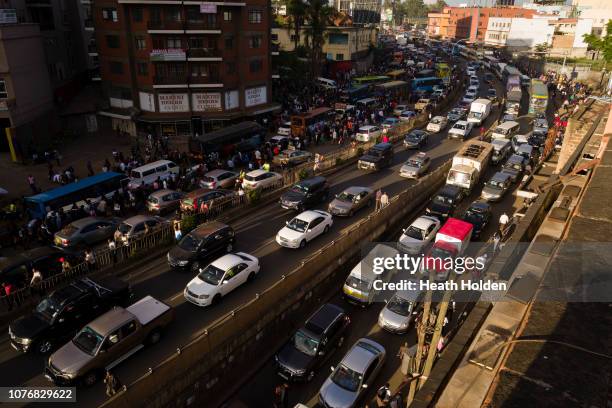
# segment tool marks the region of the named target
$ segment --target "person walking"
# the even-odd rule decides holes
[[[174,231],[175,239],[177,242],[181,240],[182,236],[182,232],[180,226],[180,222],[176,221],[174,223]]]
[[[383,208],[389,205],[389,198],[386,192],[383,192],[380,199],[380,207]]]
[[[42,275],[41,273],[38,269],[34,268],[32,270],[32,278],[30,282],[30,286],[31,292],[34,295],[39,296],[41,295],[40,291],[41,287],[40,286],[42,282]]]
[[[503,237],[506,231],[506,227],[509,222],[509,217],[505,212],[500,216],[499,221],[499,232],[501,237]]]
[[[85,252],[85,261],[87,264],[89,270],[92,271],[96,269],[96,260],[95,255],[92,249],[88,248]]]
[[[377,392],[376,395],[376,402],[378,407],[386,407],[387,405],[390,401],[391,397],[391,393],[389,385],[389,383],[384,384],[386,385],[380,387]]]
[[[13,293],[13,284],[5,282],[3,282],[2,285],[6,306],[7,304],[8,311],[11,311],[13,307],[14,300],[12,295]]]
[[[289,408],[288,390],[288,386],[285,382],[284,384],[280,384],[275,387],[274,394],[274,402],[273,404],[274,408]]]
[[[496,231],[493,236],[493,252],[496,253],[499,247],[499,245],[501,238],[499,231]]]
[[[376,193],[376,197],[375,210],[377,211],[381,208],[381,204],[382,192],[379,188]]]
[[[117,249],[115,241],[113,239],[109,238],[108,241],[108,249],[110,253],[113,265],[117,263]]]
[[[27,182],[30,188],[34,194],[37,194],[38,192],[35,182],[36,184],[35,179],[33,175],[29,174],[27,177]]]
[[[109,398],[110,397],[114,396],[119,390],[122,386],[120,382],[115,375],[114,375],[109,371],[111,370],[107,370],[105,375],[104,382],[105,386],[106,384],[106,394]]]

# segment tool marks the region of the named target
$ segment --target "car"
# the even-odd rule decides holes
[[[522,175],[525,170],[526,164],[526,159],[522,156],[517,154],[513,154],[506,162],[502,167],[502,171],[510,176],[513,183],[515,183],[521,179]]]
[[[405,110],[404,112],[403,110],[399,116],[400,121],[406,121],[411,120],[411,119],[416,117],[416,112],[409,110]]]
[[[547,134],[549,128],[548,121],[544,118],[537,118],[534,120],[533,127],[533,132],[536,133],[540,133]]]
[[[253,281],[260,270],[260,264],[258,258],[244,252],[228,253],[222,256],[203,268],[200,268],[198,274],[186,286],[183,293],[186,300],[198,306],[207,306],[214,305],[220,302],[222,298],[243,284]]]
[[[11,346],[17,350],[25,353],[33,351],[39,354],[46,354],[50,352],[56,347],[64,343],[86,324],[117,305],[125,306],[131,302],[133,294],[129,285],[125,282],[117,278],[111,276],[101,279],[84,278],[54,291],[40,301],[32,313],[23,316],[10,323],[8,330]]]
[[[484,74],[484,81],[489,84],[493,82],[494,80],[494,75],[488,72]]]
[[[283,176],[279,173],[268,171],[261,169],[257,169],[251,171],[246,174],[243,180],[242,185],[245,190],[265,189],[280,185],[283,181]]]
[[[199,270],[204,260],[209,259],[211,256],[226,252],[231,252],[235,245],[235,232],[231,227],[218,221],[211,221],[200,225],[182,237],[180,241],[172,248],[167,252],[167,260],[169,265],[173,270],[184,271],[191,271],[195,273]]]
[[[447,118],[443,116],[434,116],[428,124],[426,128],[427,131],[432,133],[436,133],[440,132],[447,126],[448,122]]]
[[[199,184],[200,188],[215,189],[220,188],[227,189],[231,189],[235,187],[236,181],[238,178],[239,174],[231,171],[221,169],[217,169],[206,173],[202,178]]]
[[[136,215],[125,220],[118,225],[117,230],[119,233],[119,237],[120,241],[127,245],[134,240],[145,235],[147,232],[152,231],[168,223],[168,221],[158,216],[140,215]]]
[[[359,158],[357,167],[362,170],[371,171],[377,171],[382,169],[391,165],[393,161],[394,153],[393,145],[390,143],[378,143],[370,148],[364,155]]]
[[[327,201],[330,187],[326,179],[321,176],[317,176],[297,182],[290,190],[281,195],[279,201],[282,208],[287,209],[295,210],[300,212],[317,204]]]
[[[423,301],[423,292],[411,290],[398,290],[387,302],[379,314],[378,321],[379,327],[391,333],[402,334],[406,333],[417,316]]]
[[[368,187],[352,186],[347,188],[343,191],[335,196],[335,197],[330,203],[328,207],[328,212],[333,215],[338,216],[351,216],[359,210],[365,207],[371,207],[374,200],[374,190]]]
[[[372,386],[384,363],[386,356],[386,352],[383,346],[367,338],[361,338],[354,344],[335,368],[332,367],[332,373],[324,382],[319,391],[318,397],[320,404],[324,407],[344,408],[357,407],[360,399],[363,398],[367,389]]]
[[[311,381],[314,377],[316,372],[333,352],[337,350],[344,342],[351,319],[341,307],[329,303],[321,306],[288,341],[275,356],[278,375],[288,381]]]
[[[530,145],[537,148],[544,146],[545,143],[547,138],[547,134],[535,133],[534,131],[529,138],[528,141],[529,145]]]
[[[467,68],[466,73],[470,76],[476,75],[476,69],[473,67],[471,66]]]
[[[480,82],[478,77],[474,75],[472,75],[469,80],[470,86],[475,86],[479,87]]]
[[[434,90],[431,95],[431,98],[436,101],[440,101],[441,100],[446,96],[444,91],[442,90]]]
[[[286,121],[286,122],[281,123],[277,131],[278,135],[285,136],[291,136],[291,123],[290,121]]]
[[[429,109],[431,105],[431,100],[427,98],[421,98],[416,102],[414,106],[414,110],[418,112]]]
[[[0,257],[0,281],[12,285],[14,289],[21,288],[30,284],[30,279],[31,271],[35,269],[41,272],[44,280],[58,274],[62,273],[62,264],[65,260],[71,265],[75,265],[81,261],[80,257],[56,247],[38,247],[7,257]]]
[[[464,96],[461,101],[462,103],[466,104],[470,104],[476,99],[477,95],[477,93],[468,91]]]
[[[448,90],[446,86],[442,84],[437,84],[439,85],[434,85],[432,89],[434,93],[435,92],[442,91],[445,95],[447,91]]]
[[[279,231],[276,236],[276,242],[283,247],[292,248],[304,248],[307,243],[322,234],[327,233],[333,224],[332,215],[326,212],[319,210],[311,210],[303,212],[286,223],[286,226]]]
[[[288,148],[291,143],[289,136],[289,134],[285,135],[283,135],[279,134],[274,136],[269,139],[269,142],[272,148],[273,147],[278,146],[280,150],[284,150]],[[289,126],[290,128],[290,123]]]
[[[281,152],[273,158],[273,163],[277,165],[284,166],[292,166],[310,161],[313,156],[311,152],[306,151],[302,150],[289,149]]]
[[[469,136],[471,132],[473,127],[473,123],[461,120],[456,122],[450,129],[448,132],[448,138],[456,138],[465,139]]]
[[[400,168],[400,176],[407,178],[418,178],[425,174],[429,168],[431,163],[431,158],[424,152],[420,152],[410,157]]]
[[[403,104],[397,104],[393,110],[393,114],[396,116],[400,116],[403,111],[409,110],[409,105]]]
[[[163,214],[177,210],[179,208],[181,200],[185,197],[185,193],[167,189],[163,189],[151,193],[147,198],[146,204],[148,212],[155,214]]]
[[[467,115],[467,111],[464,109],[456,107],[452,109],[448,112],[447,117],[448,121],[453,122],[455,122],[459,120],[465,119]]]
[[[461,219],[473,225],[472,234],[472,240],[479,238],[482,232],[488,224],[492,216],[492,210],[490,204],[484,201],[474,201],[468,208]]]
[[[491,160],[493,164],[497,165],[507,158],[511,154],[512,150],[512,145],[510,141],[506,139],[492,139],[491,143],[493,147],[493,152]]]
[[[497,93],[495,88],[489,88],[487,91],[487,98],[493,101],[497,100]]]
[[[419,149],[427,145],[428,141],[429,133],[425,131],[417,129],[418,130],[413,130],[405,136],[403,144],[406,149]]]
[[[371,125],[366,125],[359,128],[357,133],[354,139],[361,142],[368,142],[376,139],[381,135],[382,131],[379,126]]]
[[[182,199],[180,206],[181,210],[186,212],[193,211],[198,211],[201,207],[203,203],[206,203],[209,207],[215,205],[221,205],[232,200],[236,197],[236,192],[231,190],[216,189],[212,190],[213,189],[200,188],[189,193]]]
[[[441,226],[440,220],[431,216],[420,216],[406,228],[405,227],[398,241],[398,249],[411,255],[416,255],[424,252],[425,248],[432,242]]]
[[[526,159],[526,163],[529,164],[533,162],[535,158],[536,154],[536,149],[531,145],[527,143],[525,144],[520,145],[516,152],[516,154],[522,156]]]
[[[467,90],[467,92],[472,93],[473,93],[477,94],[479,90],[479,86],[475,85],[470,85]]]
[[[441,188],[431,200],[426,209],[426,214],[433,216],[441,220],[444,220],[453,215],[455,208],[464,197],[464,193],[462,189],[456,186],[450,185],[446,185]]]
[[[85,217],[70,223],[65,226],[59,231],[55,233],[54,242],[58,247],[67,248],[79,248],[90,247],[105,241],[112,237],[118,225],[120,220],[116,218],[90,217]]]
[[[502,172],[498,172],[493,175],[491,179],[486,182],[481,193],[481,198],[486,201],[490,202],[494,202],[499,201],[503,198],[506,193],[510,188],[512,183],[512,179],[510,175],[506,173]]]
[[[394,129],[398,127],[400,123],[400,119],[393,117],[388,117],[383,121],[381,125],[383,129],[383,132],[389,131]]]
[[[516,134],[512,136],[511,141],[512,148],[515,153],[517,152],[520,146],[524,144],[528,144],[529,139],[531,136],[531,132],[527,133],[529,134]]]

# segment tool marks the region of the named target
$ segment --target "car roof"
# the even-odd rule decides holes
[[[205,176],[214,177],[214,176],[218,176],[225,173],[229,172],[235,174],[235,173],[228,170],[220,169],[216,169],[206,173]]]
[[[298,218],[301,220],[306,222],[310,222],[316,218],[323,216],[322,211],[308,210],[301,213],[294,218]]]
[[[462,125],[468,125],[468,122],[463,120],[460,120],[456,122],[454,126],[459,125],[459,124]]]
[[[481,201],[477,200],[479,201],[474,201],[469,207],[468,209],[488,210],[492,209],[491,208],[490,204],[486,203],[488,202]]]
[[[131,320],[135,319],[134,315],[125,309],[121,308],[114,308],[109,311],[88,324],[89,327],[101,335],[105,336],[111,333],[116,328],[121,326]]]
[[[151,193],[151,194],[148,195],[151,197],[158,197],[162,196],[166,194],[175,192],[174,190],[168,189],[163,189]]]
[[[372,189],[368,187],[358,186],[351,186],[347,188],[343,191],[349,194],[356,194],[360,193],[364,191],[368,191],[370,192],[373,190]]]
[[[256,177],[266,173],[268,173],[268,171],[261,169],[258,169],[250,171],[245,175],[249,176]]]
[[[379,143],[375,145],[374,144],[373,148],[378,150],[382,150],[391,148],[394,146],[390,143]]]
[[[211,221],[200,225],[189,233],[198,238],[203,238],[211,234],[220,230],[228,227],[227,225],[221,222],[217,221]]]
[[[191,199],[196,198],[205,194],[209,192],[213,191],[213,189],[204,188],[200,188],[200,189],[195,190],[187,194],[186,198]]]
[[[325,178],[321,176],[316,176],[301,181],[297,183],[303,186],[309,186],[326,182]]]
[[[430,226],[436,222],[430,217],[425,216],[421,216],[415,220],[411,225],[415,227],[420,229],[425,230]]]
[[[439,116],[435,116],[431,119],[433,120],[437,120],[435,119],[441,120],[445,120],[446,118],[445,116],[441,116],[437,115]]]
[[[522,163],[526,160],[525,159],[522,155],[514,154],[508,158],[508,159],[507,163],[512,162],[518,162]]]
[[[342,360],[342,364],[351,369],[359,373],[364,373],[364,372],[370,364],[377,356],[368,349],[364,348],[362,344],[369,346],[375,345],[375,347],[384,350],[384,348],[376,343],[368,339],[359,339]]]
[[[510,140],[506,139],[493,139],[491,142],[492,145],[498,145],[501,147],[505,146],[510,144]]]
[[[364,125],[366,126],[362,126],[358,129],[361,130],[370,130],[377,127],[378,126],[372,125]]]
[[[492,176],[491,180],[500,181],[504,181],[511,177],[510,176],[508,173],[501,172],[497,172]]]
[[[303,327],[314,335],[321,336],[328,327],[340,316],[345,314],[344,310],[338,306],[328,303],[320,307],[307,321]]]
[[[130,217],[124,220],[123,223],[131,225],[134,225],[142,222],[148,220],[154,219],[156,217],[145,215],[138,215]]]
[[[441,189],[440,189],[438,193],[440,194],[447,195],[456,195],[460,193],[460,188],[456,186],[447,184]]]
[[[105,220],[104,218],[98,217],[86,217],[74,221],[70,223],[73,226],[78,228],[82,228],[96,222]]]
[[[243,258],[231,253],[223,256],[217,259],[211,264],[220,269],[224,270],[224,271],[240,263],[245,262]]]
[[[498,124],[498,128],[504,128],[504,129],[513,127],[519,125],[519,123],[514,121],[506,121],[499,125]],[[514,116],[516,115],[511,115]]]

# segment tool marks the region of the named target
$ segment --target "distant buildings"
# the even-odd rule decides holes
[[[335,9],[350,16],[352,18],[353,24],[359,25],[368,24],[376,24],[380,22],[381,16],[382,0],[333,0],[333,5]]]

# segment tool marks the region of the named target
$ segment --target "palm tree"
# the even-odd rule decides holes
[[[306,15],[307,7],[306,3],[302,0],[287,0],[286,3],[287,9],[287,13],[291,18],[293,24],[294,32],[294,48],[297,52],[300,40],[300,33],[303,22]]]
[[[334,9],[327,5],[327,2],[323,0],[308,0],[306,11],[306,17],[309,23],[306,34],[308,39],[311,56],[312,67],[311,71],[314,78],[320,71],[322,60],[323,47],[325,39],[327,24],[334,11]]]

